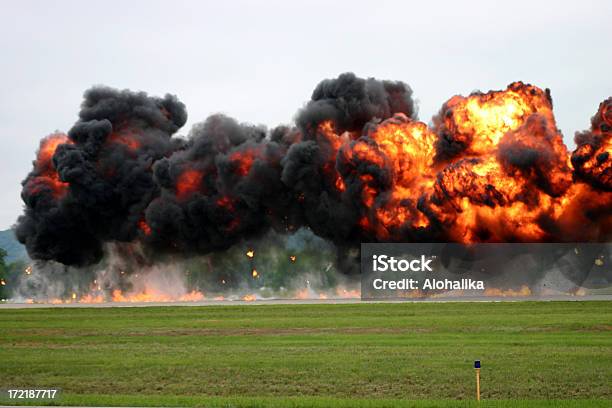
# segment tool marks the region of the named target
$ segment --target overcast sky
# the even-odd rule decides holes
[[[21,211],[20,182],[28,173],[40,138],[56,130],[67,131],[75,121],[83,90],[95,84],[146,91],[153,95],[176,94],[187,106],[190,120],[180,133],[186,134],[191,125],[218,111],[245,121],[269,126],[291,122],[295,111],[305,103],[318,81],[350,70],[360,76],[407,81],[419,102],[419,117],[427,122],[448,97],[477,90],[501,89],[514,80],[521,80],[552,89],[557,121],[569,146],[576,130],[586,129],[600,101],[612,94],[612,1],[480,1],[474,2],[300,1],[237,2],[233,1],[100,1],[1,1],[0,22],[0,140],[2,144],[0,230],[12,226]]]

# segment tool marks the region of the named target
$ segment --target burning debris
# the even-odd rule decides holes
[[[172,137],[187,120],[186,108],[174,95],[158,98],[135,92],[98,87],[87,90],[77,123],[65,134],[55,133],[43,139],[32,170],[23,183],[24,214],[18,220],[16,234],[33,259],[80,267],[99,264],[108,254],[108,243],[142,267],[164,260],[226,251],[241,242],[255,240],[270,231],[286,233],[305,227],[336,245],[339,269],[349,273],[359,242],[585,242],[610,240],[612,227],[612,98],[601,103],[589,130],[576,134],[577,149],[570,155],[555,122],[550,92],[521,82],[512,83],[504,90],[451,97],[429,125],[418,121],[410,87],[404,83],[359,78],[349,73],[319,83],[307,104],[296,114],[296,127],[282,126],[269,130],[240,122],[222,115],[214,115],[194,127],[187,138]],[[248,261],[253,263],[255,248],[245,251]],[[265,279],[250,265],[252,278]]]
[[[529,297],[532,293],[529,287],[525,285],[523,285],[517,290],[511,288],[504,290],[496,288],[486,288],[483,294],[484,296],[503,297]]]

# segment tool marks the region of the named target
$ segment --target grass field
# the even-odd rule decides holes
[[[88,309],[74,308],[0,310],[0,388],[59,387],[64,391],[57,403],[67,405],[91,405],[257,407],[470,407],[475,394],[473,360],[482,359],[482,407],[536,406],[551,407],[612,406],[612,302],[516,302],[507,303],[419,303],[328,305],[270,305]]]

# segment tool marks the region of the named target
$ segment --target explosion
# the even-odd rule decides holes
[[[63,144],[71,142],[65,134],[58,133],[52,134],[42,140],[40,146],[34,165],[34,169],[28,178],[27,182],[24,186],[24,190],[27,190],[28,195],[43,196],[49,196],[53,200],[58,200],[67,192],[68,183],[61,180],[53,162],[53,158],[58,147]]]
[[[597,114],[591,120],[592,125],[591,130],[576,134],[576,142],[578,146],[572,155],[571,162],[575,170],[577,176],[593,184],[606,191],[612,191],[612,161],[610,157],[612,150],[612,98],[609,98],[600,104]]]
[[[156,99],[145,94],[97,87],[86,92],[79,119],[67,134],[53,134],[42,141],[33,169],[23,183],[24,215],[19,218],[16,233],[33,259],[78,266],[95,265],[105,258],[108,244],[142,247],[144,263],[152,263],[165,256],[187,256],[225,250],[245,240],[256,239],[271,230],[284,233],[305,227],[336,245],[340,270],[347,251],[363,242],[599,242],[609,240],[612,227],[612,98],[603,101],[591,122],[591,129],[576,134],[577,149],[570,155],[554,119],[551,92],[520,82],[511,83],[506,89],[449,98],[429,125],[418,120],[410,86],[400,82],[363,79],[349,73],[319,83],[307,104],[296,115],[295,126],[279,126],[270,130],[240,122],[222,115],[214,115],[194,127],[187,138],[173,136],[186,121],[186,108],[174,95]],[[249,248],[245,255],[252,260],[255,251]],[[251,268],[253,279],[259,275]]]

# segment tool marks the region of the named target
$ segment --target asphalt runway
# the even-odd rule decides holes
[[[99,308],[122,307],[155,307],[182,306],[186,307],[205,306],[239,306],[262,305],[290,305],[343,304],[376,303],[406,303],[429,302],[511,302],[534,301],[612,301],[612,294],[596,295],[573,296],[569,295],[516,297],[496,297],[492,296],[472,297],[446,297],[415,299],[387,300],[362,300],[358,298],[312,299],[261,299],[249,301],[243,300],[212,300],[169,302],[117,302],[95,303],[64,303],[60,304],[42,303],[0,303],[0,309],[59,308]]]

